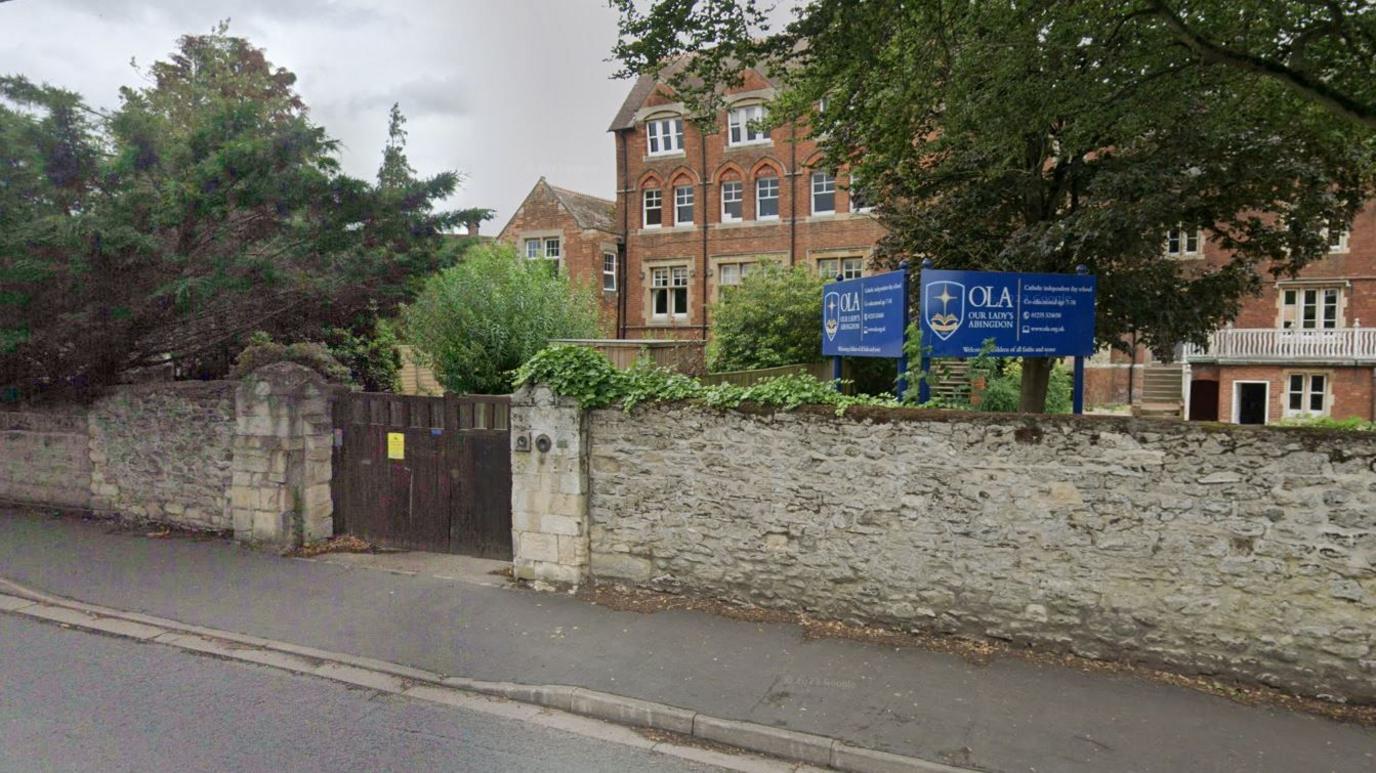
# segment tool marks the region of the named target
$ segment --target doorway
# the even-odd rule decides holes
[[[1234,382],[1235,422],[1239,424],[1266,424],[1269,417],[1269,382]]]
[[[1215,380],[1193,380],[1190,385],[1190,406],[1188,420],[1193,421],[1219,421],[1219,382]]]

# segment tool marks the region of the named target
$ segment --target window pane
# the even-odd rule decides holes
[[[1302,392],[1304,387],[1304,377],[1301,375],[1291,375],[1289,381],[1289,391],[1294,392]]]
[[[847,279],[859,278],[862,274],[863,265],[862,264],[862,259],[858,258],[847,258],[842,261],[842,268],[843,276]]]
[[[1168,240],[1167,250],[1169,254],[1179,254],[1181,250],[1181,233],[1179,229],[1171,229],[1168,233]]]
[[[733,285],[739,283],[740,277],[739,268],[739,264],[722,264],[720,267],[720,273],[719,282],[723,285]]]
[[[834,281],[838,274],[838,267],[839,261],[835,259],[823,259],[818,261],[818,272],[821,277],[828,281]]]
[[[722,212],[724,220],[738,220],[742,218],[742,182],[724,182],[721,189],[722,195]]]
[[[675,190],[675,224],[691,224],[694,219],[693,211],[694,193],[692,186],[678,186]]]
[[[525,242],[525,250],[527,258],[533,258],[540,257],[541,253],[541,244],[539,239],[527,239]]]
[[[812,211],[815,213],[830,213],[835,211],[834,193],[814,193]]]
[[[668,269],[662,268],[657,268],[652,270],[652,284],[657,287],[662,286],[667,286],[669,283],[669,273]]]
[[[545,240],[545,256],[549,258],[555,258],[559,257],[561,253],[560,246],[560,240],[555,238]]]
[[[685,313],[687,309],[687,288],[678,288],[673,291],[673,306],[672,310],[674,314],[680,315]]]
[[[1291,392],[1289,395],[1289,406],[1290,410],[1298,411],[1303,409],[1303,392]]]
[[[1186,243],[1185,247],[1187,253],[1195,253],[1199,251],[1199,231],[1189,231],[1186,236]]]
[[[1284,294],[1284,305],[1294,306],[1296,303],[1296,292],[1293,290],[1286,290]]]
[[[672,269],[672,282],[675,287],[686,287],[688,278],[688,269],[685,267],[676,267]]]
[[[757,218],[776,217],[778,214],[779,181],[775,176],[757,179]]]
[[[653,291],[653,301],[654,307],[652,312],[656,315],[664,315],[668,313],[668,291],[661,289]]]

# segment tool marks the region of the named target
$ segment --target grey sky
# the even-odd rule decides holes
[[[498,211],[488,233],[500,227],[541,174],[557,185],[612,198],[615,172],[613,142],[606,129],[630,83],[609,79],[616,65],[606,61],[616,36],[616,15],[603,0],[17,0],[0,3],[0,72],[20,74],[78,91],[96,106],[116,106],[118,86],[140,83],[129,59],[145,64],[169,54],[179,34],[208,32],[219,19],[231,17],[231,31],[266,49],[270,60],[297,73],[299,89],[317,121],[344,144],[342,162],[349,173],[370,178],[375,173],[385,135],[387,111],[394,100],[408,117],[408,155],[422,174],[456,168],[468,177],[450,207],[488,206]]]

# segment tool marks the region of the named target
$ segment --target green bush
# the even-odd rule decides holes
[[[278,362],[292,362],[314,370],[328,381],[343,384],[353,384],[349,369],[332,356],[325,344],[314,342],[303,342],[284,344],[275,342],[266,333],[256,332],[250,336],[248,345],[238,355],[229,373],[231,379],[241,378],[264,366]]]
[[[1371,432],[1376,431],[1376,422],[1367,421],[1358,417],[1351,417],[1343,419],[1337,419],[1329,417],[1287,418],[1276,423],[1278,426],[1301,427],[1362,432]]]
[[[564,275],[556,275],[545,261],[524,260],[510,245],[490,243],[468,249],[461,262],[428,279],[416,301],[403,309],[404,335],[448,391],[459,393],[501,394],[512,390],[512,372],[557,338],[593,338],[599,336],[599,300],[593,288],[572,285]]]
[[[786,268],[765,261],[743,278],[738,286],[721,288],[719,300],[711,306],[712,337],[707,349],[708,367],[713,372],[745,370],[814,362],[821,360],[821,295],[824,281],[803,267]]]
[[[987,378],[986,388],[978,406],[972,406],[977,410],[989,412],[1017,412],[1020,406],[1021,386],[1021,363],[1017,360],[1005,360]],[[1049,379],[1046,406],[1046,414],[1066,414],[1072,411],[1073,374],[1058,361],[1053,367]]]
[[[601,354],[585,347],[573,346],[552,346],[538,353],[516,371],[513,378],[515,385],[542,384],[558,394],[575,398],[585,409],[618,405],[626,411],[644,402],[693,401],[714,407],[727,408],[749,403],[792,409],[805,404],[834,406],[839,414],[852,405],[896,406],[897,402],[890,398],[861,395],[847,396],[836,390],[834,382],[822,381],[807,375],[790,375],[768,379],[747,387],[729,384],[705,385],[691,377],[656,367],[643,359],[629,370],[619,371]]]
[[[363,325],[361,331],[338,327],[326,328],[323,332],[324,343],[328,346],[330,354],[350,372],[352,381],[368,392],[397,392],[400,385],[401,358],[398,348],[399,342],[392,325],[385,320],[374,317]]]

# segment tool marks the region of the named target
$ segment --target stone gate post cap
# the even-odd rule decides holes
[[[318,372],[296,363],[284,361],[269,364],[252,371],[245,379],[245,384],[258,396],[264,396],[268,394],[284,395],[293,394],[318,394],[326,389],[328,383]]]

